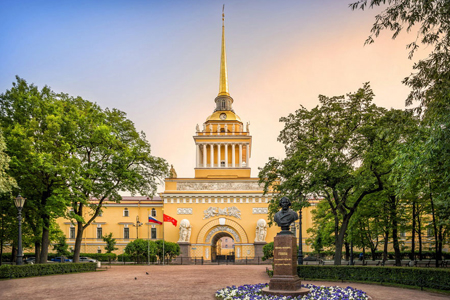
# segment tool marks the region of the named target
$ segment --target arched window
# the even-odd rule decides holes
[[[225,110],[226,108],[226,101],[224,100],[222,100],[222,110]]]
[[[129,216],[129,212],[127,208],[124,208],[123,215],[124,217],[128,217]]]
[[[152,217],[156,217],[156,212],[155,208],[152,208],[151,215]]]

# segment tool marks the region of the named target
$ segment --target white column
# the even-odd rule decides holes
[[[235,145],[233,142],[232,147],[232,168],[236,167],[235,166]]]
[[[242,165],[242,144],[239,144],[239,166],[241,169]]]
[[[203,167],[206,168],[207,166],[207,154],[206,143],[204,143],[203,146]]]
[[[210,144],[210,167],[213,168],[214,166],[214,144]]]
[[[196,168],[200,167],[199,166],[199,164],[200,158],[199,160],[200,150],[200,144],[196,144]]]
[[[225,167],[228,168],[228,146],[230,145],[226,144],[225,145]]]
[[[249,167],[249,145],[247,142],[246,147],[246,167]]]
[[[218,166],[220,169],[221,165],[221,145],[220,142],[217,146],[218,150]]]

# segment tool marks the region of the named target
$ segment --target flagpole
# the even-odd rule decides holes
[[[148,247],[148,258],[147,256],[148,261],[148,265],[150,265],[149,256],[149,249],[150,233],[149,235],[150,229],[150,224],[147,216],[148,224],[148,237],[147,241]],[[148,209],[148,216],[150,216],[150,209]]]
[[[163,231],[163,267],[165,264],[165,243],[164,238],[165,240],[164,231],[164,223],[165,225],[164,218],[164,207],[162,208],[163,214],[163,225],[162,223],[163,229],[162,227]]]

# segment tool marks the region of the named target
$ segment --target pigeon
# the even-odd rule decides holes
[[[137,277],[135,277],[135,280],[137,280]]]
[[[148,271],[147,273],[146,271],[146,275],[149,275]]]

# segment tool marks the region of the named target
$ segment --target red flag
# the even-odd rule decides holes
[[[163,221],[166,222],[170,222],[175,226],[177,226],[177,220],[165,214],[163,214]]]

